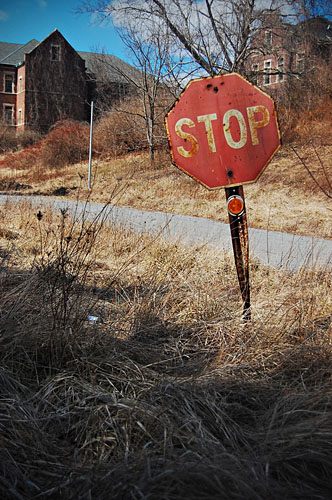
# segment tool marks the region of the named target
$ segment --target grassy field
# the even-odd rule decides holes
[[[299,146],[295,147],[285,146],[266,169],[256,183],[245,186],[248,222],[251,227],[280,231],[317,237],[331,238],[332,233],[331,214],[331,206],[332,146]],[[89,197],[93,201],[107,203],[111,197],[116,204],[146,210],[154,210],[205,217],[226,222],[227,218],[224,190],[209,191],[181,172],[170,163],[169,155],[165,153],[158,154],[154,165],[150,165],[146,154],[141,153],[121,158],[95,159],[92,165],[92,190]],[[5,192],[37,193],[47,196],[65,191],[67,197],[85,199],[88,194],[87,187],[88,163],[81,163],[62,168],[47,168],[38,162],[32,169],[30,161],[17,153],[8,164],[3,164],[1,170],[0,191]],[[330,196],[326,196],[317,186],[308,172],[308,169]]]
[[[218,255],[204,247],[184,247],[105,226],[102,212],[94,222],[73,220],[66,212],[36,212],[27,204],[14,205],[9,202],[0,208],[0,315],[1,369],[0,426],[1,430],[0,495],[4,500],[41,499],[99,500],[118,499],[151,500],[209,499],[306,500],[331,499],[332,437],[332,286],[330,270],[301,270],[296,274],[251,263],[252,321],[243,323],[240,297],[232,254]],[[115,160],[94,162],[92,199],[148,209],[226,219],[224,193],[207,191],[169,165],[167,158],[161,156],[152,168],[142,154]],[[331,236],[331,202],[313,184],[308,173],[291,150],[282,150],[257,183],[246,187],[250,225],[318,236]],[[86,198],[87,166],[82,164],[62,169],[2,170],[2,191],[49,195],[62,186],[67,189],[67,197]],[[314,170],[321,173],[322,167],[313,150],[300,150]],[[331,149],[320,150],[320,159],[327,163]]]

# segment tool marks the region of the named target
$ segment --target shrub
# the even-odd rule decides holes
[[[13,127],[9,127],[3,124],[0,127],[0,153],[5,153],[18,150],[20,148],[24,148],[32,145],[36,143],[40,138],[40,134],[37,132],[32,130],[16,131]]]
[[[65,120],[56,123],[42,142],[41,151],[41,161],[45,166],[54,167],[60,167],[69,164],[73,164],[84,160],[88,157],[89,145],[89,125],[69,120]]]
[[[314,68],[300,80],[290,79],[288,80],[279,104],[279,119],[284,143],[288,143],[295,142],[305,144],[309,142],[330,143],[332,138],[331,126],[332,116],[332,99],[330,79],[330,70],[328,65],[321,63]]]
[[[18,131],[16,134],[17,140],[20,148],[25,148],[29,146],[32,146],[36,144],[40,141],[41,137],[40,133],[34,130],[27,129],[27,130],[22,131]]]
[[[0,125],[0,153],[4,153],[6,152],[15,150],[18,146],[17,137],[14,129],[5,125]]]
[[[9,168],[13,170],[26,170],[35,167],[39,161],[40,155],[40,148],[41,148],[40,144],[35,144],[23,150],[15,152],[9,153],[5,158],[0,164],[5,167]]]
[[[7,149],[17,149],[19,145],[23,146],[28,145],[25,149],[11,153],[5,157],[1,164],[9,169],[24,170],[34,167],[38,164],[42,164],[47,167],[60,167],[87,159],[89,148],[89,129],[88,125],[72,121],[63,121],[55,124],[52,128],[48,135],[36,143],[34,143],[39,136],[35,131],[28,131],[16,134],[9,130],[5,132],[12,141],[7,143],[11,146]],[[1,134],[0,136],[0,148],[1,146]]]
[[[108,113],[104,114],[96,125],[94,135],[94,149],[101,154],[109,153],[113,156],[117,156],[137,151],[148,150],[149,146],[147,137],[146,128],[145,115],[141,99],[129,97],[120,105],[111,109]],[[155,115],[154,144],[155,150],[159,149],[167,144],[164,122],[165,111],[169,106],[169,102],[164,97],[155,103]]]
[[[133,100],[126,103],[120,111],[115,108],[103,116],[97,124],[95,128],[94,137],[94,149],[99,153],[109,153],[115,156],[141,150],[146,149],[147,145],[143,118],[135,115],[138,104]]]

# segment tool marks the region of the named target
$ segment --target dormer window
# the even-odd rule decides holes
[[[60,61],[61,57],[61,54],[60,45],[52,45],[51,48],[51,61]]]

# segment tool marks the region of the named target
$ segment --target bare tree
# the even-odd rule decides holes
[[[202,74],[214,75],[223,72],[236,71],[246,74],[246,62],[252,51],[251,41],[267,18],[268,13],[280,12],[284,20],[291,22],[300,17],[311,13],[305,0],[160,0],[147,0],[143,2],[138,0],[88,0],[82,3],[82,11],[95,13],[103,19],[108,18],[117,24],[121,18],[126,20],[138,18],[145,23],[138,26],[155,36],[155,29],[160,30],[161,25],[166,26],[169,34],[177,44],[178,50],[178,63],[186,63],[188,71],[192,72],[194,68]]]
[[[134,116],[133,123],[141,122],[145,129],[145,134],[151,160],[154,159],[155,150],[158,144],[166,140],[166,136],[164,132],[163,119],[166,110],[174,100],[174,96],[177,92],[174,82],[181,81],[181,57],[174,60],[172,55],[179,52],[174,46],[174,39],[170,36],[168,27],[161,22],[154,23],[153,30],[148,29],[145,12],[126,10],[124,16],[121,8],[109,6],[112,13],[112,21],[126,48],[131,65],[125,64],[120,64],[117,58],[102,53],[94,55],[94,60],[89,62],[94,74],[98,75],[96,79],[97,93],[97,105],[105,110],[109,110]],[[127,104],[127,99],[114,99],[114,80],[122,82],[122,94],[123,98],[137,99],[139,104],[134,107]],[[109,14],[107,6],[103,15],[107,18]],[[120,91],[117,97],[121,96]]]
[[[249,76],[246,62],[254,49],[252,42],[262,28],[273,28],[276,19],[275,15],[268,15],[278,13],[284,23],[294,24],[309,17],[317,15],[332,15],[331,0],[172,0],[97,0],[82,0],[81,12],[92,12],[103,20],[108,18],[117,24],[121,21],[138,18],[142,21],[136,28],[151,32],[151,36],[155,36],[155,30],[159,31],[161,24],[167,27],[169,35],[177,45],[178,62],[181,66],[184,73],[214,75],[223,72],[237,71],[245,76]]]
[[[134,114],[142,119],[144,123],[150,158],[153,160],[157,141],[160,138],[156,136],[156,126],[165,113],[165,101],[167,107],[170,102],[170,88],[167,84],[169,77],[170,56],[171,52],[170,47],[170,38],[167,32],[161,26],[152,33],[147,32],[144,28],[144,20],[136,16],[135,19],[128,17],[126,19],[126,25],[118,24],[118,30],[121,38],[127,48],[131,62],[138,71],[133,78],[125,74],[123,75],[138,97],[141,104],[141,109],[137,109]]]

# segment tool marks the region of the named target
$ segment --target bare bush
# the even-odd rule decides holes
[[[281,126],[281,130],[284,143],[294,143],[307,144],[309,141],[318,144],[331,144],[332,138],[331,126],[332,116],[332,105],[330,79],[330,65],[322,62],[317,65],[301,79],[288,79],[283,93],[280,98],[279,107],[279,118]]]
[[[51,167],[59,167],[79,162],[87,159],[89,148],[89,129],[88,125],[82,123],[69,120],[65,120],[56,123],[42,142],[41,153],[41,160],[44,165]]]
[[[0,152],[4,153],[10,151],[17,149],[18,145],[18,143],[15,130],[13,127],[9,127],[5,125],[0,125]]]
[[[115,157],[131,152],[140,151],[146,147],[146,143],[144,135],[144,123],[137,117],[133,117],[130,112],[132,105],[127,105],[128,112],[119,112],[115,110],[108,113],[99,121],[95,128],[94,137],[94,148],[98,153],[105,154]]]
[[[40,139],[40,135],[36,132],[32,130],[18,131],[13,127],[5,126],[7,125],[0,124],[0,153],[5,153],[18,150],[18,149],[33,145]]]
[[[91,271],[97,259],[99,248],[97,241],[108,213],[108,204],[94,217],[89,219],[87,212],[87,203],[72,216],[65,210],[61,209],[56,234],[52,235],[49,230],[44,227],[43,214],[39,211],[37,216],[40,233],[38,255],[33,263],[32,269],[37,272],[37,279],[44,310],[48,317],[52,319],[50,326],[49,348],[53,365],[59,363],[68,340],[68,336],[74,338],[75,334],[87,319],[87,311],[93,304],[97,300],[93,293],[89,293],[96,285],[91,275]]]
[[[109,112],[105,112],[95,127],[94,134],[94,149],[96,153],[107,154],[111,156],[119,156],[133,152],[149,150],[149,142],[146,131],[142,100],[132,97],[124,100],[120,106],[114,106]],[[164,112],[168,102],[166,96],[160,96],[155,105],[154,140],[154,150],[164,149],[167,143],[164,122]]]
[[[32,170],[36,167],[42,166],[46,167],[55,168],[61,167],[79,162],[87,159],[89,148],[89,126],[83,123],[72,121],[62,121],[55,124],[47,135],[43,138],[35,142],[40,136],[36,133],[32,131],[10,135],[12,139],[12,145],[16,150],[19,146],[24,147],[24,149],[7,154],[2,161],[2,165],[12,170]]]
[[[27,129],[25,130],[16,132],[16,135],[18,142],[20,148],[24,148],[35,145],[36,144],[41,140],[41,136],[40,133],[35,130],[31,129]]]
[[[14,171],[24,170],[28,170],[32,171],[36,167],[40,161],[40,152],[41,144],[36,144],[19,151],[7,154],[1,164]]]

